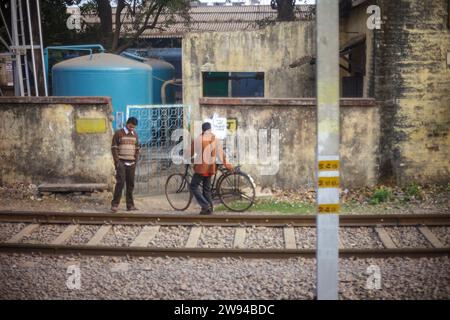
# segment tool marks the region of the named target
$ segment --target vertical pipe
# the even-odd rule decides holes
[[[40,44],[40,50],[41,54],[43,75],[44,83],[45,96],[48,96],[48,91],[47,80],[45,64],[44,56],[43,51],[44,49],[43,44],[42,31],[41,22],[40,7],[39,0],[36,0],[37,11],[38,19],[39,36]]]
[[[339,118],[339,1],[333,0],[317,0],[316,35],[317,57],[317,147],[316,156],[317,198],[318,211],[317,218],[317,251],[316,255],[317,269],[317,299],[322,300],[338,300],[338,276],[339,216]]]
[[[0,12],[2,20],[4,24],[5,28],[6,31],[9,39],[12,45],[13,41],[11,35],[9,31],[8,25],[5,18],[4,19],[3,11],[0,7]]]
[[[19,43],[17,25],[17,0],[11,0],[11,16],[12,34],[12,38],[13,42],[12,45],[15,55],[14,81],[15,95],[18,96],[24,96],[23,80],[22,73],[22,69],[21,56],[18,50]]]
[[[28,23],[29,27],[29,31],[30,43],[32,59],[33,74],[35,85],[35,95],[39,97],[39,90],[38,86],[39,86],[38,82],[36,66],[34,48],[34,42],[32,28],[32,24],[30,12],[29,0],[26,0],[27,12]]]
[[[20,29],[22,36],[22,43],[21,45],[25,48],[26,44],[25,35],[25,30],[23,20],[23,15],[22,4],[20,0],[18,3],[19,8],[20,24]],[[24,60],[24,64],[26,80],[27,96],[31,96],[30,82],[28,65],[28,61],[26,51],[27,53],[26,49],[25,49]]]

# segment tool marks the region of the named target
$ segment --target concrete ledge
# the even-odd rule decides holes
[[[205,106],[211,105],[220,106],[255,106],[259,105],[266,106],[307,106],[311,107],[316,106],[316,98],[266,98],[268,99],[261,98],[199,98],[199,104]],[[340,105],[344,107],[349,106],[369,107],[373,107],[377,106],[376,100],[372,98],[346,98],[340,100]]]
[[[41,192],[87,192],[102,191],[108,188],[107,184],[94,183],[78,184],[52,184],[46,183],[38,186],[38,191]]]
[[[0,97],[0,105],[3,104],[72,104],[70,105],[79,104],[87,104],[91,105],[98,104],[111,104],[111,97],[102,97],[80,96],[76,97],[72,96],[61,96],[39,97],[11,97]]]

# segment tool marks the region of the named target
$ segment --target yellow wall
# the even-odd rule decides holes
[[[105,183],[112,187],[114,170],[111,152],[112,127],[110,116],[112,110],[109,98],[88,98],[41,97],[23,98],[11,97],[9,98],[0,98],[0,117],[2,121],[0,128],[0,158],[2,163],[0,167],[0,183],[10,184],[19,182],[38,184],[46,182],[55,183]],[[81,119],[102,119],[104,125],[90,129],[102,132],[88,133],[78,133],[76,127],[76,122]]]
[[[265,72],[264,98],[310,97],[314,95],[315,82],[314,68],[308,64],[299,68],[290,68],[289,65],[305,55],[314,55],[314,21],[303,21],[301,22],[279,23],[257,31],[194,33],[188,34],[183,41],[183,102],[193,106],[192,120],[199,117],[198,101],[202,96],[202,71],[233,72]]]
[[[411,0],[397,1],[379,0],[383,18],[382,29],[377,32],[376,63],[376,99],[382,102],[381,112],[382,136],[381,145],[383,152],[383,166],[387,171],[391,170],[398,183],[408,183],[412,181],[446,183],[450,182],[450,68],[447,63],[447,55],[450,50],[450,30],[447,25],[448,0],[423,1],[419,0]]]

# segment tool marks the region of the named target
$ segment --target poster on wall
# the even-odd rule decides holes
[[[212,132],[218,139],[222,140],[226,138],[227,134],[227,118],[223,117],[218,116],[220,115],[214,114],[212,118],[208,119],[207,117],[203,122],[207,122],[211,123],[211,128]]]

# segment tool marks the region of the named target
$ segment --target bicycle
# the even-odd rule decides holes
[[[255,184],[252,178],[247,174],[241,171],[239,165],[232,171],[227,170],[224,166],[218,165],[217,170],[212,180],[211,187],[211,193],[213,201],[218,198],[223,205],[229,210],[237,212],[243,212],[250,208],[255,203]],[[175,173],[169,176],[165,185],[165,194],[168,201],[172,208],[178,211],[183,211],[188,208],[192,201],[193,195],[190,186],[191,179],[193,175],[190,169],[192,165],[186,164],[184,173]]]

